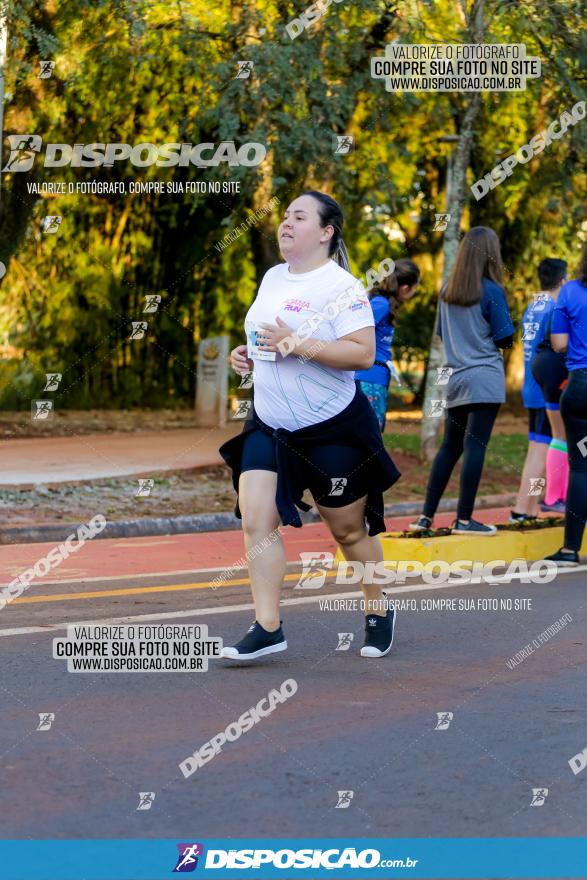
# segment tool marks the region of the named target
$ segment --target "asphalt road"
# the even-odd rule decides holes
[[[0,731],[0,785],[4,838],[264,837],[577,836],[587,835],[587,769],[575,775],[567,762],[587,746],[586,571],[561,574],[552,584],[505,583],[434,588],[416,583],[390,591],[390,599],[415,602],[417,610],[399,611],[394,651],[379,661],[359,658],[363,616],[360,610],[334,610],[333,595],[352,600],[355,594],[331,583],[312,591],[294,590],[299,571],[292,566],[285,584],[283,617],[290,650],[254,664],[229,665],[228,661],[211,660],[207,672],[77,674],[66,671],[65,661],[52,659],[52,641],[69,621],[116,621],[130,616],[140,623],[202,623],[228,643],[242,635],[253,617],[245,574],[214,591],[209,587],[214,572],[37,585],[0,612],[2,723]],[[178,765],[289,678],[297,683],[297,692],[185,779]],[[457,609],[427,610],[427,599],[457,599]],[[539,646],[516,666],[507,662],[536,638]],[[539,635],[566,615],[562,631],[541,641]],[[339,633],[354,633],[350,650],[337,650]],[[137,810],[140,792],[156,793],[149,809]],[[41,713],[55,714],[49,730],[37,730]],[[531,806],[534,789],[549,789],[543,804]],[[438,729],[438,713],[453,713],[447,729]],[[505,610],[483,610],[483,601],[496,599]],[[348,806],[337,806],[340,791],[353,793]],[[515,600],[531,600],[515,611]]]

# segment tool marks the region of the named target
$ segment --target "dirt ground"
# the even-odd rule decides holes
[[[80,485],[41,485],[32,490],[0,489],[0,528],[57,523],[80,523],[101,512],[111,520],[188,515],[234,510],[235,498],[228,468],[218,465],[205,471],[152,475],[154,483],[148,496],[137,498],[138,480],[130,478],[97,480]],[[51,436],[68,435],[73,431],[86,434],[99,432],[132,431],[186,427],[194,425],[194,411],[136,411],[129,412],[68,412],[43,425],[41,433]],[[417,455],[394,449],[394,437],[413,437],[415,441],[419,432],[419,412],[396,413],[386,431],[391,434],[390,452],[402,475],[400,481],[385,494],[385,503],[422,499],[430,466],[418,462]],[[494,494],[516,491],[520,471],[504,459],[486,467],[479,494]],[[0,413],[0,437],[31,436],[31,423],[27,414]],[[520,434],[525,432],[525,424],[520,418],[506,412],[500,415],[495,431],[496,435]],[[458,492],[458,469],[448,487],[446,497],[454,497]]]
[[[74,434],[87,434],[121,432],[133,432],[143,430],[166,430],[196,426],[195,410],[156,410],[134,409],[132,410],[113,410],[55,411],[50,419],[33,421],[29,412],[0,412],[0,438],[17,438],[51,436],[70,436]]]
[[[191,409],[168,409],[158,410],[135,409],[131,410],[111,410],[55,411],[51,419],[32,421],[29,411],[15,412],[0,412],[0,438],[16,438],[54,436],[70,436],[75,433],[84,435],[97,433],[130,432],[149,430],[169,430],[180,428],[196,427],[195,411]],[[390,424],[386,427],[389,432],[391,424],[399,424],[401,428],[415,434],[419,432],[421,410],[407,409],[400,412],[390,412]],[[496,429],[502,433],[518,432],[523,428],[523,417],[518,413],[508,410],[501,410]]]

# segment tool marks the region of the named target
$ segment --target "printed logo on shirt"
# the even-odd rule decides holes
[[[369,300],[365,298],[365,299],[362,298],[357,300],[350,304],[349,309],[354,312],[363,309],[365,306],[369,306]]]
[[[304,309],[309,309],[311,305],[309,301],[293,298],[286,301],[283,307],[284,311],[290,311],[299,313]]]

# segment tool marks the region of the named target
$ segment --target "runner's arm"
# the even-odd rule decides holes
[[[292,353],[296,356],[333,368],[344,370],[357,370],[368,369],[373,365],[375,357],[375,336],[373,327],[369,326],[346,335],[335,341],[329,342],[311,338],[298,343]]]
[[[569,334],[567,333],[551,333],[551,344],[555,352],[563,353],[566,352],[568,348]]]

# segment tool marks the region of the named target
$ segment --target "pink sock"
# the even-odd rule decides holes
[[[565,474],[563,492],[562,499],[566,504],[570,470],[569,472],[568,455],[566,461]]]
[[[546,488],[545,503],[550,505],[566,498],[566,485],[568,481],[568,452],[566,442],[557,439],[553,439],[547,452],[546,463]]]

